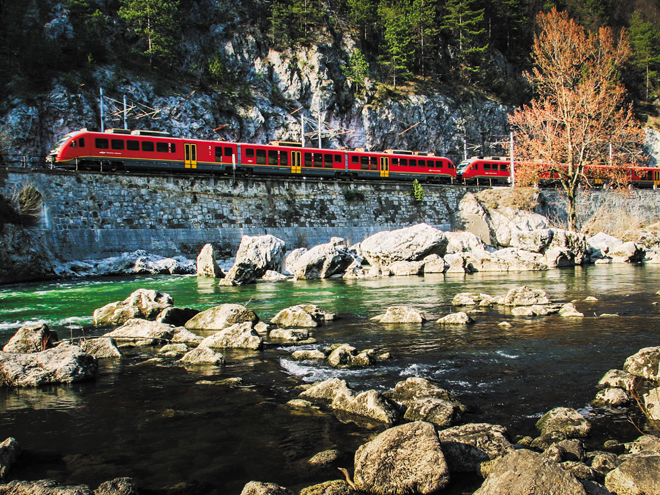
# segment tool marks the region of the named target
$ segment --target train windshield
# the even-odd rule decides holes
[[[51,151],[51,153],[57,153],[67,140],[71,138],[74,134],[75,133],[69,133],[64,136],[58,140]]]
[[[457,165],[457,174],[462,174],[467,168],[471,163],[472,162],[468,160],[464,160]]]

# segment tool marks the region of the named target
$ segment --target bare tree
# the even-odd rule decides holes
[[[516,171],[516,182],[521,185],[534,184],[544,177],[556,177],[567,195],[569,229],[577,230],[576,202],[579,186],[589,184],[587,174],[596,172],[603,182],[625,182],[627,176],[626,169],[640,159],[644,134],[639,124],[632,115],[630,105],[625,105],[625,89],[619,80],[619,69],[629,56],[630,50],[625,31],[616,38],[610,28],[602,28],[596,33],[588,33],[566,14],[553,8],[548,14],[540,13],[537,18],[541,33],[535,37],[532,55],[535,66],[532,72],[524,74],[537,91],[537,98],[508,117],[515,133],[515,152],[517,159],[524,162]]]

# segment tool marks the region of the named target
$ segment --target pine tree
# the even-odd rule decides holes
[[[380,19],[384,29],[384,36],[386,44],[385,49],[385,54],[382,58],[384,66],[388,68],[393,80],[393,85],[396,89],[397,82],[397,78],[404,79],[410,77],[415,52],[411,35],[412,27],[409,16],[403,3],[396,3],[385,0],[380,3],[378,10]]]
[[[377,20],[377,8],[373,1],[374,0],[346,0],[350,11],[350,23],[360,32],[363,44],[367,42],[370,27],[376,24]]]
[[[122,5],[118,12],[130,28],[140,39],[146,43],[146,49],[141,52],[149,57],[150,65],[154,66],[154,60],[162,63],[167,66],[171,65],[175,55],[175,36],[178,26],[177,17],[179,0],[119,0]]]
[[[369,74],[369,65],[363,53],[359,49],[355,49],[351,56],[350,56],[348,65],[341,68],[345,76],[354,88],[355,91],[365,87],[366,79]]]
[[[483,56],[488,48],[488,44],[483,41],[486,35],[486,30],[484,26],[484,9],[474,9],[475,0],[448,0],[445,6],[446,13],[443,17],[442,27],[452,36],[458,50],[454,57],[459,67],[459,74],[469,79],[474,73],[478,72]]]
[[[645,22],[642,16],[639,12],[634,12],[630,19],[629,37],[632,50],[631,65],[636,69],[639,74],[639,80],[645,80],[645,92],[646,100],[652,93],[652,89],[657,87],[658,79],[658,69],[660,66],[660,31],[655,23],[649,22]]]
[[[489,43],[493,44],[505,54],[509,60],[522,59],[526,57],[531,39],[528,35],[526,28],[528,23],[527,0],[492,0],[487,11],[491,17],[489,21]]]
[[[414,39],[417,55],[416,57],[422,76],[426,76],[427,61],[431,59],[437,46],[437,37],[439,32],[436,26],[436,8],[437,0],[413,0],[410,9],[410,20],[414,35]]]

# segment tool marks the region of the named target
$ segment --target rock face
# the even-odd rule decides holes
[[[283,268],[284,259],[286,251],[286,246],[285,242],[271,235],[265,235],[261,236],[243,236],[237,253],[234,265],[225,276],[222,284],[237,285],[242,285],[255,282],[259,278],[263,277],[266,272],[270,270],[281,272]]]
[[[362,253],[370,264],[374,267],[388,267],[398,261],[418,261],[433,253],[444,257],[448,243],[445,233],[426,224],[419,224],[411,227],[390,231],[383,231],[368,237],[361,244]]]
[[[582,485],[576,478],[557,463],[549,460],[541,454],[523,449],[511,453],[495,462],[490,473],[480,489],[476,491],[474,495],[527,495],[537,493],[544,493],[556,495],[586,495],[586,491]]]
[[[345,245],[343,239],[337,239],[333,242],[315,246],[301,254],[291,265],[290,270],[296,279],[323,279],[328,278],[336,274],[342,274],[355,262],[355,258]]]
[[[209,309],[198,314],[186,322],[185,327],[191,330],[197,329],[202,330],[221,330],[237,323],[246,322],[251,322],[256,324],[259,320],[258,316],[252,311],[243,306],[236,304],[224,304]]]
[[[388,429],[373,440],[363,445],[356,451],[354,463],[355,467],[354,482],[358,490],[379,494],[428,494],[443,489],[449,482],[449,470],[443,454],[439,440],[432,425],[425,422],[414,422]]]
[[[95,378],[98,370],[98,365],[96,359],[76,346],[62,344],[58,347],[35,353],[24,354],[20,353],[0,353],[0,386],[11,387],[32,387],[49,384],[64,383],[71,383]]]
[[[29,353],[38,352],[55,347],[55,343],[58,339],[57,334],[51,331],[47,325],[43,324],[37,325],[28,325],[20,328],[16,333],[3,348],[3,352],[24,353]]]
[[[225,274],[218,265],[216,258],[215,251],[212,244],[206,244],[202,249],[197,257],[196,264],[197,276],[201,277],[220,278],[224,278]]]
[[[153,290],[138,289],[123,301],[114,302],[95,310],[93,315],[95,325],[99,326],[104,325],[112,325],[116,326],[121,325],[130,319],[135,318],[150,320],[155,320],[158,315],[166,308],[173,306],[173,301],[170,295]]]
[[[4,284],[49,279],[55,277],[52,254],[45,248],[43,244],[30,230],[18,225],[0,223],[0,284]]]

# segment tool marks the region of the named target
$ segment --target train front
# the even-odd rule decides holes
[[[85,140],[84,135],[87,130],[81,130],[68,133],[58,140],[57,142],[46,158],[46,162],[52,167],[60,165],[64,165],[75,164],[77,160],[81,157],[81,152],[85,145]]]
[[[469,168],[473,160],[463,160],[457,165],[456,174],[456,179],[459,181],[463,181],[469,177]]]

